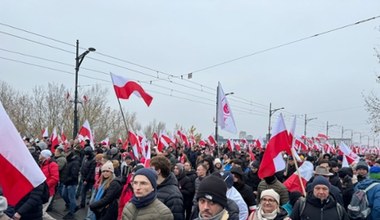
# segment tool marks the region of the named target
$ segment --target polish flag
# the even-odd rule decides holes
[[[241,147],[238,141],[234,142],[232,143],[234,143],[234,147],[236,150],[240,152],[241,151]]]
[[[217,145],[216,141],[212,135],[210,135],[209,134],[208,139],[211,145],[215,147],[216,145],[217,147]]]
[[[289,143],[291,147],[291,154],[298,162],[302,162],[302,161],[297,152],[294,146],[295,145],[296,135],[295,137],[296,123],[296,116],[294,116],[294,118],[291,129],[290,128],[288,135],[289,133]]]
[[[63,129],[61,129],[61,141],[62,143],[66,143],[67,139],[67,138],[64,133]]]
[[[145,168],[149,168],[150,167],[151,153],[151,148],[149,143],[148,142],[147,152],[146,150],[144,165]]]
[[[227,143],[227,147],[232,153],[235,148],[235,145],[234,145],[232,140],[228,139],[226,145]]]
[[[254,143],[254,148],[255,146],[258,150],[262,151],[262,144],[259,138],[255,140]]]
[[[78,139],[82,141],[85,141],[87,139],[91,140],[90,141],[91,146],[94,148],[93,143],[93,135],[88,120],[85,120],[84,124],[83,125],[80,129],[78,133]]]
[[[139,156],[139,153],[141,153],[141,144],[139,139],[137,135],[134,133],[130,131],[128,131],[128,140],[132,147],[133,152],[136,159],[137,158],[138,160]]]
[[[55,146],[58,145],[59,145],[58,135],[57,134],[55,126],[54,128],[50,138],[51,144],[51,150],[50,148],[51,152],[53,152],[54,154],[55,150]]]
[[[184,134],[179,130],[177,132],[178,135],[186,146],[187,147],[191,146],[189,144],[189,142],[187,136]]]
[[[317,138],[327,140],[328,138],[328,136],[322,133],[319,133],[317,136]]]
[[[137,95],[138,97],[142,98],[147,105],[148,106],[150,105],[153,99],[154,98],[147,93],[145,91],[141,86],[141,85],[136,82],[117,75],[111,73],[111,77],[113,82],[114,88],[117,98],[124,99],[129,99],[130,95],[133,94]]]
[[[306,161],[299,167],[298,171],[294,172],[283,184],[287,188],[289,192],[298,191],[302,193],[303,193],[306,188],[306,185],[308,181],[312,178],[314,168],[312,163],[308,161]],[[301,179],[303,187],[303,190],[302,188],[300,180]],[[298,172],[299,172],[299,175],[298,176]],[[301,178],[298,177],[300,176]]]
[[[265,177],[272,176],[277,172],[285,169],[286,165],[284,160],[282,156],[282,152],[285,151],[289,154],[291,154],[291,148],[289,142],[289,136],[285,126],[284,120],[282,114],[280,114],[275,125],[272,130],[272,136],[268,143],[262,159],[261,165],[259,169],[258,174],[259,178],[262,179]]]
[[[9,205],[15,206],[20,200],[34,188],[41,184],[46,178],[34,160],[32,156],[26,147],[17,130],[5,110],[1,102],[0,103],[0,119],[1,123],[0,128],[0,165],[1,169],[0,174],[0,186],[2,187],[4,196],[7,198]]]
[[[220,126],[222,130],[228,131],[228,132],[236,134],[237,133],[237,129],[235,123],[230,107],[223,90],[221,85],[219,81],[218,84],[218,89],[217,94],[218,100],[218,119],[217,117],[218,126]]]
[[[120,135],[117,141],[118,144],[123,143],[123,141]]]
[[[350,158],[351,158],[357,162],[360,159],[358,155],[353,152],[344,142],[341,142],[339,146],[339,148],[342,153]]]
[[[159,140],[159,139],[158,135],[155,131],[152,136],[154,146],[155,145],[157,145]]]
[[[100,144],[105,145],[109,146],[109,137],[106,137],[105,139],[100,142],[102,143]]]
[[[122,149],[127,150],[128,149],[128,145],[129,145],[128,139],[126,139],[124,143],[123,141]]]
[[[206,148],[206,142],[202,140],[201,139],[198,143],[198,145],[204,148],[205,146]]]
[[[46,127],[46,128],[42,130],[41,136],[44,137],[49,137],[48,132],[48,127]]]

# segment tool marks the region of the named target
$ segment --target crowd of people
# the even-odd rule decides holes
[[[213,148],[209,147],[172,145],[159,152],[152,146],[150,158],[137,159],[131,147],[123,149],[121,144],[101,145],[92,146],[88,139],[83,145],[73,141],[65,146],[50,146],[48,139],[34,142],[26,138],[25,143],[28,149],[45,176],[48,189],[49,199],[44,205],[41,198],[44,190],[43,184],[36,187],[14,206],[9,206],[0,189],[0,220],[7,219],[55,219],[48,214],[57,207],[55,200],[61,197],[64,201],[67,212],[62,219],[76,219],[77,210],[88,207],[87,220],[165,219],[188,220],[192,219],[239,220],[281,220],[326,219],[349,220],[348,210],[353,196],[356,191],[370,187],[366,193],[371,211],[367,219],[371,220],[380,219],[380,185],[372,184],[380,181],[380,158],[373,154],[361,155],[361,160],[348,167],[342,167],[343,156],[339,155],[326,154],[316,151],[300,154],[302,161],[297,161],[291,156],[284,153],[283,158],[286,163],[286,168],[270,176],[260,179],[257,170],[266,168],[260,166],[265,150],[252,149],[250,153],[246,150],[232,152],[226,147]],[[305,185],[304,190],[290,190],[283,184],[306,161],[314,166],[313,176]]]

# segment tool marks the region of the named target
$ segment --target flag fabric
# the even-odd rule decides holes
[[[61,129],[61,143],[66,143],[67,139],[66,135],[64,133],[63,129]]]
[[[227,145],[227,147],[232,153],[235,148],[235,145],[234,145],[232,140],[228,139],[226,143]]]
[[[49,137],[48,132],[48,127],[46,127],[46,128],[42,130],[41,136],[44,137]]]
[[[114,88],[117,98],[124,99],[129,99],[130,95],[133,94],[137,95],[138,97],[142,98],[147,105],[148,106],[150,105],[153,99],[154,98],[147,93],[146,93],[139,83],[111,73],[111,76]]]
[[[51,143],[51,149],[50,149],[53,154],[55,151],[55,146],[58,145],[59,145],[58,135],[57,134],[55,126],[54,128],[51,135],[50,139]]]
[[[221,85],[219,81],[218,83],[218,92],[217,90],[218,96],[218,119],[217,117],[218,126],[220,126],[222,130],[228,131],[228,132],[236,134],[237,133],[237,129],[235,123],[232,112]]]
[[[153,144],[156,145],[158,144],[159,138],[157,133],[155,133],[157,132],[153,133],[152,137],[153,141]]]
[[[291,148],[289,142],[289,136],[285,126],[284,120],[282,114],[280,114],[275,125],[272,129],[272,136],[268,143],[262,159],[262,161],[258,173],[259,178],[262,179],[266,177],[274,175],[278,171],[285,169],[286,164],[282,156],[282,152],[285,151],[289,154],[291,154]]]
[[[83,125],[80,129],[78,133],[78,139],[81,141],[86,141],[84,140],[88,139],[90,140],[90,144],[94,149],[93,140],[93,136],[90,125],[88,121],[89,120],[85,120],[84,124]]]
[[[210,144],[215,147],[216,145],[217,147],[217,145],[216,141],[212,135],[209,135],[208,138]]]
[[[10,119],[1,102],[0,103],[0,119],[1,123],[0,128],[0,165],[1,169],[0,174],[0,186],[2,187],[4,196],[7,198],[9,205],[15,206],[20,200],[34,188],[41,184],[46,178],[34,160],[24,143],[16,128]]]
[[[305,161],[299,168],[298,170],[301,177],[302,184],[304,188],[305,189],[306,189],[306,185],[308,181],[312,178],[314,168],[312,163],[308,161]],[[283,183],[286,188],[287,188],[289,192],[299,191],[299,192],[303,193],[303,192],[299,176],[298,177],[298,172],[296,171]]]
[[[360,159],[358,155],[353,152],[344,142],[341,142],[339,146],[339,148],[342,153],[350,158],[351,158],[356,161],[360,161],[358,160]]]
[[[189,142],[187,136],[184,134],[179,130],[178,129],[177,133],[179,137],[180,137],[182,141],[186,146],[187,147],[191,146],[189,144]]]
[[[109,146],[109,137],[106,137],[105,139],[100,142],[102,143],[100,144],[105,145]]]

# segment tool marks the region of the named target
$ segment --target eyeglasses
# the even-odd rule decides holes
[[[262,198],[261,201],[263,203],[269,202],[270,203],[274,203],[277,201],[273,199]]]

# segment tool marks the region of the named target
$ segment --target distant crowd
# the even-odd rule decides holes
[[[353,208],[358,190],[364,190],[368,203],[368,212],[364,219],[374,220],[380,218],[380,156],[373,154],[360,155],[361,159],[348,166],[342,167],[343,155],[325,154],[315,150],[300,154],[301,161],[297,161],[291,155],[283,154],[283,159],[286,163],[286,168],[270,176],[260,179],[257,171],[266,167],[260,167],[265,149],[245,149],[231,152],[226,146],[211,147],[172,145],[158,152],[156,147],[151,147],[151,158],[136,157],[131,145],[124,150],[121,143],[108,145],[97,144],[93,147],[89,140],[81,144],[77,141],[72,141],[66,145],[52,146],[47,138],[36,142],[26,138],[25,143],[32,156],[46,177],[46,183],[48,187],[48,201],[43,203],[44,183],[30,191],[16,206],[9,206],[0,189],[0,219],[24,219],[28,220],[55,219],[48,213],[57,208],[56,200],[60,198],[64,200],[67,212],[62,219],[77,219],[76,211],[88,206],[87,220],[168,219],[183,220],[202,219],[223,220],[271,220],[338,219],[346,220],[353,219]],[[313,164],[312,178],[306,181],[301,190],[288,189],[284,184],[291,176],[298,173],[296,169],[305,163]],[[301,174],[297,181],[303,182]]]

